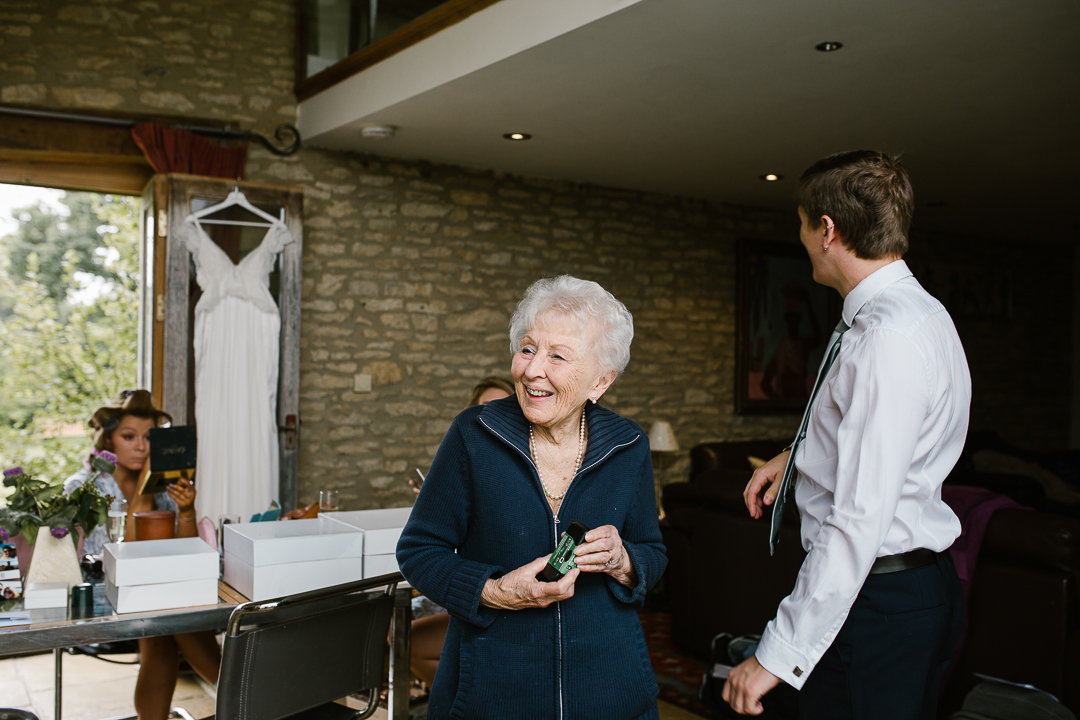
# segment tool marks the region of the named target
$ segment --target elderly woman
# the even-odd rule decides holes
[[[129,507],[127,539],[134,539],[133,512],[145,510],[170,510],[177,512],[176,537],[193,537],[197,534],[194,503],[196,494],[195,485],[184,479],[167,487],[167,491],[153,495],[140,495],[137,491],[140,475],[149,455],[149,430],[172,420],[170,415],[154,406],[150,393],[143,389],[121,391],[107,404],[95,410],[89,422],[94,430],[94,450],[112,452],[117,458],[115,473],[102,475],[94,482],[103,494],[127,499]],[[180,653],[208,683],[216,684],[220,663],[220,650],[212,631],[190,633],[138,639],[140,668],[135,688],[134,703],[139,720],[165,720],[170,714],[171,702],[177,679]],[[85,552],[99,556],[108,540],[104,526],[98,526],[85,540]],[[65,492],[71,492],[92,475],[88,460],[83,468],[65,480]]]
[[[657,688],[636,610],[667,564],[657,522],[648,438],[638,425],[595,404],[627,365],[634,322],[625,307],[596,283],[565,276],[539,281],[529,288],[510,322],[514,396],[465,410],[455,420],[439,450],[396,550],[402,571],[411,584],[450,612],[451,620],[429,703],[429,718],[503,719],[516,717],[633,719],[657,717]],[[590,529],[575,552],[577,567],[554,583],[537,579],[563,532],[575,521]]]

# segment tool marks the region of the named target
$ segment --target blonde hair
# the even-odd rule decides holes
[[[495,388],[502,390],[510,396],[515,395],[515,390],[513,384],[509,381],[503,378],[496,376],[489,376],[480,381],[474,388],[471,394],[468,407],[477,405],[483,393],[490,389]]]

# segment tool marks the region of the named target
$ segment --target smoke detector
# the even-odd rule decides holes
[[[362,137],[374,139],[387,139],[395,137],[396,127],[389,125],[376,125],[372,126],[367,126],[362,128],[361,133]]]

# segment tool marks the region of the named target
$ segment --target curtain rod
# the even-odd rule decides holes
[[[280,143],[284,144],[291,133],[292,142],[280,148],[276,147],[265,137],[251,131],[233,130],[229,124],[224,128],[217,128],[177,124],[166,124],[169,128],[183,130],[198,134],[234,139],[257,140],[272,153],[279,156],[291,155],[300,147],[301,139],[298,129],[290,124],[279,125],[275,130],[274,137]],[[0,113],[40,118],[89,122],[119,126],[133,127],[145,121],[41,110],[37,110],[0,105]]]

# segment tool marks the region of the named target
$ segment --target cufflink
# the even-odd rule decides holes
[[[793,673],[795,677],[799,677],[803,674],[803,670],[800,667],[796,666],[793,671]]]

